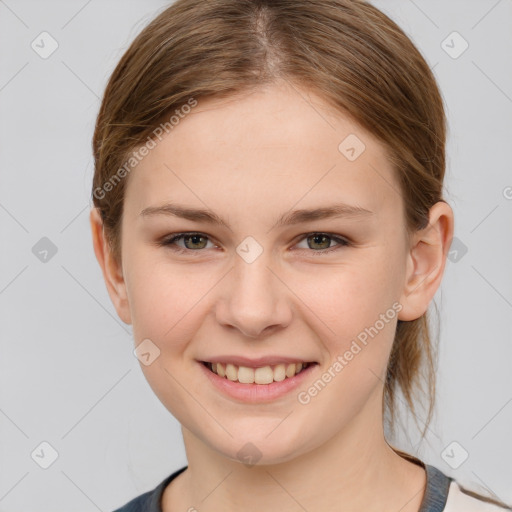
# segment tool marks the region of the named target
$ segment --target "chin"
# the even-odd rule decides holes
[[[216,452],[233,461],[238,462],[247,467],[260,466],[267,466],[285,463],[292,461],[308,451],[307,445],[302,441],[294,442],[290,440],[286,433],[279,435],[275,432],[266,437],[265,435],[259,436],[243,436],[231,438],[222,443],[215,443],[215,440],[211,440],[212,446]]]

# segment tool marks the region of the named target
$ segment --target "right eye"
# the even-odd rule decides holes
[[[179,253],[186,252],[198,252],[198,249],[205,249],[205,240],[208,240],[208,236],[202,233],[192,232],[188,233],[183,233],[175,234],[169,238],[170,237],[166,238],[160,242],[160,245],[163,246],[169,247],[170,249]],[[176,245],[176,242],[183,239],[185,246],[183,247]],[[193,247],[198,245],[200,247]]]

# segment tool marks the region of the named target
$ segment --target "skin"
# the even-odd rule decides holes
[[[181,422],[189,467],[165,489],[162,506],[165,512],[179,510],[223,511],[247,510],[316,511],[349,510],[418,512],[427,480],[423,469],[396,454],[384,438],[382,408],[384,380],[397,320],[414,320],[426,311],[440,284],[453,231],[453,211],[442,201],[431,208],[429,226],[408,238],[399,186],[384,149],[369,133],[328,105],[313,92],[282,82],[228,99],[204,99],[129,173],[124,205],[120,263],[112,257],[95,208],[90,216],[94,248],[112,301],[122,321],[132,324],[136,346],[148,337],[161,352],[150,366],[140,365],[147,381],[166,408]],[[225,397],[210,384],[196,361],[220,354],[255,356],[283,354],[319,363],[300,390],[307,390],[365,328],[371,326],[397,301],[403,308],[306,406],[298,402],[296,391],[267,404],[247,404]],[[368,217],[326,219],[271,229],[279,215],[300,208],[316,208],[342,202],[373,211]],[[228,222],[228,228],[164,215],[140,216],[142,209],[168,202],[212,210]],[[157,243],[167,235],[188,231],[207,235],[206,240],[182,239],[175,244],[189,251],[183,255]],[[356,134],[367,147],[352,163],[337,148],[348,134]],[[262,254],[250,264],[238,255],[235,248],[250,235],[264,248]],[[261,451],[261,459],[250,468],[243,464],[236,453],[249,441]],[[318,231],[348,238],[353,244],[344,247],[332,239],[307,238]]]

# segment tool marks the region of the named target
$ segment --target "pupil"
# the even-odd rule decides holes
[[[327,239],[329,238],[325,235],[314,235],[313,237],[315,245],[316,243],[320,243],[321,245],[321,242],[317,242],[317,239]]]
[[[200,235],[189,235],[188,238],[191,239],[193,244],[200,243],[196,240],[199,239],[204,238]]]

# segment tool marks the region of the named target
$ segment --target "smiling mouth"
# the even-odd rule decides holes
[[[310,366],[318,364],[314,362],[292,363],[285,363],[255,368],[234,365],[230,363],[225,364],[221,363],[213,363],[202,361],[201,363],[218,376],[236,382],[244,384],[270,384],[274,382],[279,382],[295,376]]]

